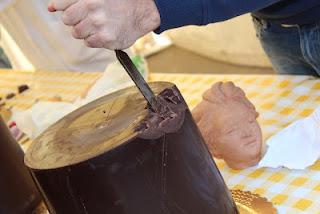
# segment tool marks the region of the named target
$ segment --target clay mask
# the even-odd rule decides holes
[[[224,159],[228,166],[234,169],[243,169],[257,164],[261,158],[262,138],[261,129],[256,119],[258,115],[252,103],[246,98],[245,94],[240,88],[235,86],[232,82],[225,82],[227,83],[218,82],[203,94],[203,100],[197,105],[193,111],[193,116],[211,152],[216,158]]]

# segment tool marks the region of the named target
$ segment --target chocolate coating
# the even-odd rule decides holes
[[[185,112],[187,108],[186,104],[184,103],[183,98],[179,95],[177,90],[166,89],[160,93],[157,97],[157,112],[154,112],[149,109],[148,115],[146,117],[138,126],[136,130],[139,132],[139,137],[147,139],[153,139],[158,138],[162,136],[166,133],[174,133],[180,129],[184,121]]]
[[[162,110],[154,113],[145,108],[146,102],[135,87],[128,88],[102,98],[72,113],[57,123],[40,136],[27,152],[25,162],[29,166],[36,181],[44,196],[47,205],[51,213],[65,214],[69,213],[84,214],[103,214],[107,213],[118,214],[199,214],[210,214],[214,213],[225,214],[233,214],[238,213],[236,207],[210,154],[192,118],[191,114],[177,88],[169,83],[152,83],[151,88],[158,96]]]
[[[30,174],[29,174],[28,170],[23,163],[23,158],[24,154],[18,143],[12,137],[10,132],[5,123],[0,116],[0,214],[23,214],[32,213],[32,211],[37,205],[41,201],[40,195],[38,192]]]

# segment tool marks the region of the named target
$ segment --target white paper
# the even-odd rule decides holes
[[[84,99],[78,98],[74,103],[58,102],[47,102],[39,101],[29,109],[25,111],[21,111],[13,110],[13,114],[11,120],[15,121],[18,128],[30,138],[34,139],[46,129],[54,123],[66,115],[78,108],[98,98],[134,84],[126,72],[125,72],[120,63],[116,62],[108,66],[108,67],[104,73],[89,90],[85,98]],[[142,68],[145,69],[144,74],[145,79],[147,74],[146,68]]]
[[[111,93],[115,91],[135,84],[133,82],[128,75],[124,70],[118,61],[113,63],[112,64],[111,63],[103,74],[89,90],[85,98],[80,100],[81,105],[88,103],[98,98]]]
[[[29,109],[25,111],[16,111],[13,113],[12,120],[16,122],[18,128],[24,133],[32,139],[38,136],[44,130],[61,118],[67,114],[71,112],[77,108],[77,106],[71,103],[59,102],[38,102]]]
[[[265,155],[259,163],[257,167],[270,167],[274,168],[281,167],[285,167],[291,169],[304,169],[312,165],[319,159],[320,155],[320,108],[318,108],[308,117],[297,121],[293,123],[275,135],[268,139],[266,143],[268,147],[267,153]]]

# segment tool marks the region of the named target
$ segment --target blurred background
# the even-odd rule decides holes
[[[243,73],[266,74],[275,73],[263,51],[257,38],[250,15],[244,15],[237,18],[224,22],[202,27],[193,26],[185,27],[168,31],[160,35],[150,34],[139,40],[136,43],[132,48],[133,53],[141,55],[146,58],[150,72],[163,72],[204,73]],[[34,70],[33,66],[23,54],[5,29],[1,27],[0,47],[0,67],[4,68],[8,68],[12,67],[19,70]],[[10,52],[5,52],[8,48],[15,50],[15,55],[10,57]]]

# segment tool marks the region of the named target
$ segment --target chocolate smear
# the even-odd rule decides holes
[[[186,105],[181,96],[175,88],[168,88],[163,91],[156,97],[157,101],[157,112],[150,110],[146,117],[136,129],[139,133],[139,137],[146,139],[153,139],[158,138],[162,136],[167,133],[173,133],[180,129],[183,123],[186,109],[187,109]]]

